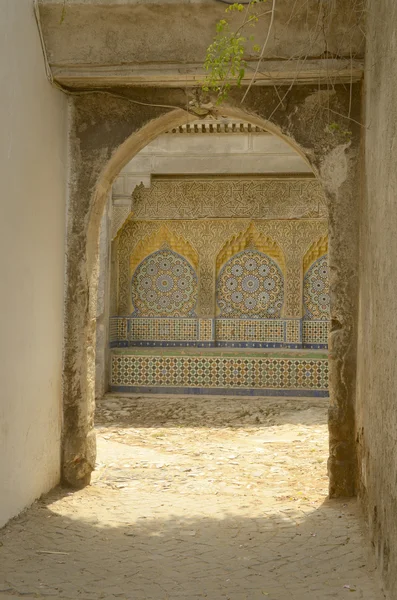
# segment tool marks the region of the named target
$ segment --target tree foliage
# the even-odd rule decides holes
[[[204,64],[207,75],[203,85],[203,92],[214,91],[217,95],[217,102],[221,103],[227,96],[232,85],[240,86],[246,72],[247,64],[244,58],[248,42],[254,42],[254,35],[243,34],[247,28],[254,28],[260,17],[254,10],[257,5],[262,4],[268,0],[253,0],[247,5],[236,3],[232,4],[224,11],[228,14],[235,12],[242,13],[243,21],[240,27],[233,31],[227,19],[221,19],[216,26],[216,32],[213,43],[208,47]],[[252,49],[256,53],[261,53],[261,48],[254,44]],[[266,11],[267,15],[272,11]]]

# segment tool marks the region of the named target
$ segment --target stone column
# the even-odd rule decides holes
[[[101,223],[99,242],[98,271],[97,306],[96,321],[95,385],[95,397],[100,398],[105,394],[108,388],[108,371],[107,367],[109,356],[109,326],[110,292],[110,227],[111,199],[109,195],[108,203],[105,208]]]

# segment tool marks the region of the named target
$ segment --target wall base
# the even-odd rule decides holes
[[[112,349],[111,354],[111,391],[126,393],[168,393],[188,395],[210,394],[260,396],[328,397],[328,358],[326,353],[316,352],[287,350],[276,352],[253,350],[243,352],[239,349],[179,348],[181,349],[132,348],[128,349]]]

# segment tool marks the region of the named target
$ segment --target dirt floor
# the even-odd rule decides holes
[[[162,600],[206,598],[210,600],[318,600],[352,598],[374,600],[383,598],[367,545],[356,501],[327,501],[327,400],[202,397],[133,397],[107,396],[97,407],[98,462],[91,486],[75,493],[58,489],[26,511],[0,532],[0,597]]]

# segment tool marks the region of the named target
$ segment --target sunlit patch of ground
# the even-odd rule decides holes
[[[371,566],[359,511],[355,501],[331,501],[326,499],[327,489],[326,463],[328,446],[326,421],[327,405],[326,400],[238,398],[109,397],[99,404],[97,412],[98,462],[91,486],[77,492],[57,489],[9,524],[0,534],[0,598],[32,598],[98,600],[197,600],[319,600],[353,598],[364,600],[379,600],[383,597]]]

